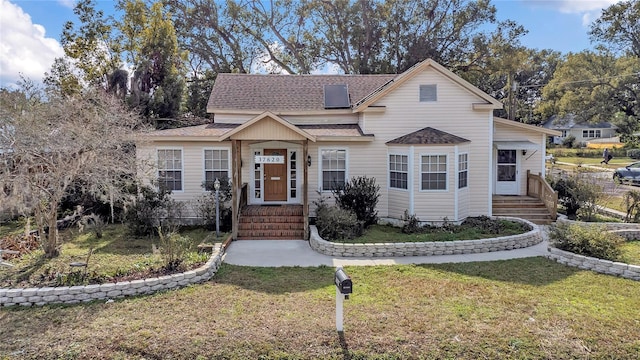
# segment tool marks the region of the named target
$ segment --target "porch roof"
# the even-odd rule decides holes
[[[541,146],[525,139],[524,141],[494,141],[494,147],[499,150],[536,150],[541,148]]]

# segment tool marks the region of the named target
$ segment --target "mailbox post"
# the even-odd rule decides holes
[[[349,298],[349,296],[352,292],[352,287],[353,287],[351,278],[345,273],[342,267],[338,267],[335,273],[334,280],[336,287],[336,328],[338,332],[343,332],[343,308],[344,300]]]

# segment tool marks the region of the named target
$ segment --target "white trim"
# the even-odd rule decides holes
[[[349,147],[342,147],[333,146],[329,147],[319,147],[317,155],[318,179],[318,192],[323,193],[329,193],[332,191],[323,189],[323,178],[322,157],[322,152],[329,150],[336,150],[340,151],[341,150],[345,151],[345,182],[349,181]]]
[[[410,151],[410,155],[408,159],[408,167],[410,170],[408,175],[409,201],[409,214],[415,214],[415,170],[414,166],[415,162],[415,147],[411,145],[409,149]]]
[[[388,151],[387,154],[387,190],[389,191],[393,190],[394,191],[408,191],[409,187],[409,178],[410,174],[409,163],[409,156],[407,153],[399,152],[398,151],[392,152]],[[390,161],[389,157],[393,155],[394,156],[406,156],[407,158],[407,172],[406,170],[407,178],[407,187],[406,189],[394,187],[391,186],[391,179],[390,175],[391,175],[390,165]]]
[[[420,181],[419,182],[419,192],[449,192],[449,175],[450,171],[449,167],[450,165],[449,158],[447,153],[419,153],[419,167],[420,167],[418,172]],[[445,168],[447,169],[445,175],[445,189],[422,189],[422,156],[445,156],[445,164],[446,164]]]
[[[247,200],[250,205],[277,204],[298,204],[302,202],[302,184],[304,180],[302,174],[304,170],[301,166],[306,166],[306,159],[301,159],[303,151],[301,145],[294,143],[279,141],[267,141],[249,144],[250,154],[249,164],[250,180],[248,187],[249,195]],[[264,201],[264,180],[263,176],[259,179],[260,183],[261,198],[255,198],[255,170],[254,154],[257,150],[262,154],[269,149],[285,149],[287,154],[287,159],[286,163],[287,167],[286,179],[287,185],[287,200],[283,201]],[[296,151],[296,161],[297,165],[296,172],[296,198],[291,197],[291,160],[290,153]],[[260,174],[264,175],[264,164],[260,164]]]
[[[492,210],[493,206],[493,195],[495,186],[493,172],[494,174],[494,150],[492,145],[494,137],[494,132],[496,131],[494,121],[493,110],[488,113],[488,124],[489,136],[487,146],[487,152],[488,150],[486,167],[488,170],[487,197],[488,206],[487,207],[487,212],[489,216],[493,216]]]
[[[454,189],[455,187],[454,196],[454,215],[455,221],[459,221],[459,184],[458,185],[459,179],[459,150],[458,145],[454,145],[454,168],[455,172]]]
[[[157,190],[160,186],[159,179],[159,173],[160,169],[159,167],[159,163],[158,150],[180,150],[181,160],[180,158],[181,164],[181,170],[180,168],[181,176],[181,190],[171,190],[172,193],[176,192],[177,193],[183,193],[185,190],[185,185],[184,177],[185,173],[184,152],[184,148],[180,146],[155,146],[155,167],[156,165],[155,177],[158,182]],[[168,169],[163,169],[166,170]]]
[[[541,136],[542,151],[543,149],[541,156],[541,174],[544,179],[546,176],[546,162],[545,164],[546,158],[546,140],[547,136],[543,133]],[[526,191],[528,192],[528,188]]]
[[[228,166],[227,169],[228,175],[231,175],[232,170],[231,149],[230,147],[203,147],[201,152],[202,158],[202,180],[201,184],[205,184],[206,180],[206,171],[207,173],[206,164],[206,157],[205,152],[208,150],[227,150],[227,162]],[[206,188],[201,186],[203,192],[206,192]],[[231,182],[231,176],[228,176],[229,182]],[[212,169],[211,171],[216,171]]]

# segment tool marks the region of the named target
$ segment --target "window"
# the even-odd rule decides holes
[[[601,136],[601,130],[583,130],[583,134],[582,137],[585,138],[600,138]]]
[[[433,102],[437,101],[437,87],[434,83],[434,85],[420,85],[420,102]]]
[[[389,185],[391,188],[404,189],[408,189],[408,155],[389,155]]]
[[[227,149],[204,149],[204,161],[205,181],[206,189],[212,189],[215,179],[229,179],[229,160],[228,156],[229,152]]]
[[[346,150],[342,149],[323,149],[321,152],[321,160],[322,190],[325,191],[333,190],[345,184],[346,176]]]
[[[158,161],[158,179],[160,188],[173,191],[182,191],[182,149],[157,149]]]
[[[297,152],[295,151],[290,151],[289,155],[290,179],[290,197],[293,199],[297,197]]]
[[[562,134],[561,137],[567,137],[568,133],[568,131],[566,130],[562,130]]]
[[[447,159],[446,155],[426,155],[421,157],[421,190],[447,190]]]
[[[464,153],[466,154],[459,154],[458,159],[458,187],[459,189],[468,187],[468,154]]]

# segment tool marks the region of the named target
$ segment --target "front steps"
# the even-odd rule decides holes
[[[258,240],[262,239],[277,240],[303,240],[305,235],[303,211],[302,205],[290,205],[248,205],[242,208],[238,226],[238,240]]]
[[[539,225],[547,225],[553,223],[555,220],[551,218],[551,215],[542,201],[536,198],[525,196],[509,196],[493,195],[492,212],[494,216],[508,216],[521,218],[532,222]]]

